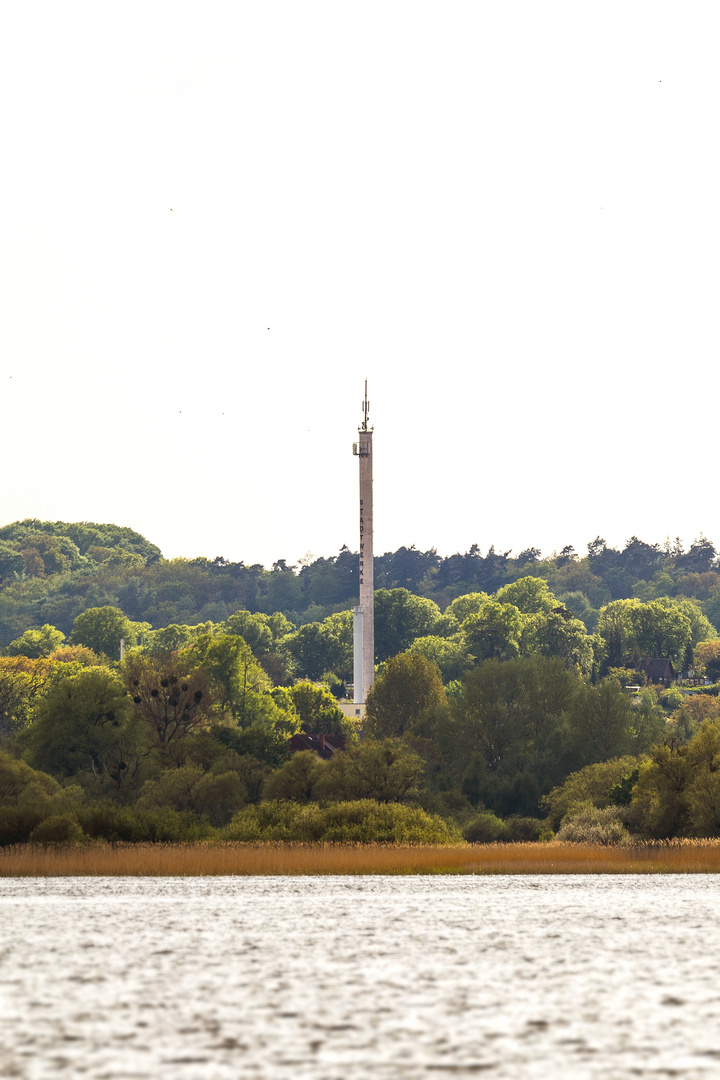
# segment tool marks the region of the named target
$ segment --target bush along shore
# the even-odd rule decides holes
[[[360,843],[277,843],[94,844],[56,847],[33,844],[15,845],[0,849],[0,877],[133,876],[228,876],[385,875],[611,874],[703,874],[720,872],[720,841],[681,840],[620,846],[548,843],[424,845]]]

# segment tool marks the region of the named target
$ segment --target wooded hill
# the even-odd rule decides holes
[[[68,635],[77,616],[89,607],[117,606],[132,620],[155,628],[223,621],[239,609],[268,614],[280,612],[295,626],[321,621],[331,614],[349,609],[357,600],[357,554],[344,547],[336,556],[319,558],[296,568],[279,559],[270,569],[218,557],[164,560],[159,549],[134,530],[113,525],[25,520],[0,528],[0,648],[29,628],[50,624]],[[613,600],[634,598],[646,602],[666,597],[691,599],[715,628],[720,624],[720,567],[714,543],[700,536],[686,552],[678,541],[660,546],[631,537],[622,550],[612,549],[598,536],[582,555],[567,547],[545,559],[536,547],[514,555],[491,548],[484,556],[475,544],[465,553],[442,557],[435,552],[406,547],[375,557],[375,581],[377,590],[403,589],[435,602],[443,612],[454,599],[470,592],[496,593],[502,587],[528,575],[544,579],[557,600],[592,633],[597,629],[600,610]]]

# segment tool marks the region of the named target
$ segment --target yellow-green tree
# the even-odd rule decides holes
[[[550,590],[546,581],[536,577],[526,576],[504,586],[498,590],[495,598],[498,603],[514,605],[524,615],[540,614],[548,614],[558,607],[558,600]]]
[[[5,651],[8,656],[25,656],[32,659],[47,657],[59,647],[65,639],[65,634],[52,625],[46,624],[39,629],[29,629],[9,644]]]
[[[694,655],[694,661],[696,668],[706,673],[708,677],[715,681],[720,677],[720,639],[714,638],[700,642],[695,646]]]

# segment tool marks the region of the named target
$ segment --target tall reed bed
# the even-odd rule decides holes
[[[646,843],[628,847],[605,847],[555,843],[531,843],[437,846],[411,846],[371,844],[241,844],[106,844],[62,848],[22,845],[0,849],[0,876],[170,876],[277,875],[482,874],[599,874],[692,873],[720,873],[720,841],[681,840],[662,843]]]

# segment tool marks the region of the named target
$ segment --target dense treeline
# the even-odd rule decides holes
[[[336,557],[320,558],[295,568],[280,559],[271,569],[213,558],[163,560],[159,549],[131,529],[105,524],[26,521],[0,528],[0,646],[8,643],[30,626],[53,625],[68,634],[77,615],[86,608],[107,605],[120,607],[130,619],[153,627],[223,621],[239,609],[268,614],[281,612],[295,625],[316,622],[357,602],[357,555],[345,548]],[[442,558],[434,551],[421,552],[412,547],[375,557],[375,580],[377,589],[403,588],[416,595],[433,600],[443,611],[453,599],[469,592],[492,592],[528,574],[545,580],[560,602],[593,633],[600,610],[612,600],[635,598],[646,601],[666,596],[695,598],[712,624],[720,623],[720,570],[714,545],[702,536],[685,552],[678,541],[659,547],[632,537],[621,551],[608,547],[600,537],[591,542],[582,558],[569,547],[546,559],[532,547],[515,556],[490,549],[484,556],[474,544],[467,553]]]
[[[332,839],[378,840],[529,839],[550,835],[621,842],[629,836],[720,835],[720,709],[714,680],[720,677],[720,640],[716,628],[719,575],[714,547],[702,538],[686,553],[677,544],[661,550],[632,539],[620,553],[596,540],[582,559],[568,549],[542,562],[537,551],[481,557],[477,550],[446,560],[408,548],[380,558],[376,604],[377,675],[362,732],[337,707],[352,668],[351,596],[337,600],[355,571],[356,557],[348,552],[295,569],[278,564],[270,571],[217,560],[163,560],[159,550],[128,528],[30,521],[0,529],[0,623],[4,635],[0,658],[0,844],[25,840]],[[646,684],[640,661],[661,656],[707,680],[696,692]],[[325,760],[310,752],[290,753],[289,738],[297,732],[345,735],[346,748]]]
[[[480,661],[448,690],[436,665],[415,651],[391,657],[370,693],[363,733],[342,714],[329,691],[301,679],[288,688],[274,687],[239,634],[202,634],[190,647],[160,654],[132,650],[120,663],[101,658],[86,646],[61,647],[46,657],[1,658],[0,843],[105,840],[260,839],[310,839],[448,842],[454,839],[533,839],[574,828],[582,838],[639,836],[716,835],[720,832],[717,764],[720,759],[720,701],[713,686],[693,695],[648,687],[629,696],[613,676],[591,683],[557,656]],[[326,760],[309,751],[290,753],[291,734],[334,730],[346,735],[346,747]]]

